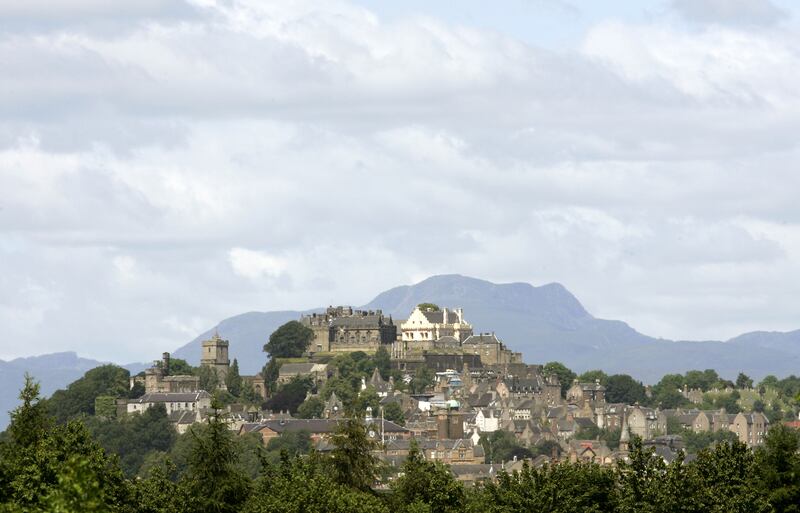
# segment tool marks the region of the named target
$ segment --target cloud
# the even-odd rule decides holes
[[[788,12],[777,6],[771,0],[672,0],[671,7],[684,18],[691,22],[742,25],[772,25],[788,17]]]
[[[149,18],[172,4],[142,4],[143,13],[112,33],[75,22],[62,13],[32,32],[9,29],[0,34],[0,61],[7,72],[0,82],[0,316],[26,353],[73,349],[97,358],[148,361],[226,317],[250,310],[301,309],[336,303],[364,304],[378,291],[435,273],[457,272],[500,281],[563,282],[597,315],[624,319],[646,333],[679,338],[726,338],[747,329],[796,329],[798,284],[785,278],[800,273],[798,188],[798,39],[787,30],[755,31],[717,24],[688,31],[668,23],[604,21],[592,25],[578,47],[557,52],[525,44],[511,37],[433,18],[399,17],[392,22],[348,3],[235,1],[202,3],[191,16]]]
[[[255,280],[264,277],[279,277],[286,269],[287,265],[283,260],[262,252],[249,250],[242,248],[232,248],[229,253],[230,262],[234,272],[239,275],[246,278]]]

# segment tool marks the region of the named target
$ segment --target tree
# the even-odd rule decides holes
[[[377,475],[377,459],[372,452],[376,447],[375,441],[368,437],[365,425],[359,417],[353,416],[338,423],[337,430],[331,440],[334,447],[331,453],[330,461],[334,480],[341,485],[360,490],[369,490]]]
[[[170,358],[169,363],[169,369],[167,369],[167,375],[195,375],[197,369],[193,367],[185,360],[178,358]],[[163,364],[162,362],[158,362],[159,366]]]
[[[214,368],[207,366],[200,366],[197,371],[197,375],[199,378],[199,385],[200,389],[210,392],[214,392],[218,388],[220,383],[219,376]]]
[[[302,356],[308,347],[314,336],[314,332],[309,328],[297,321],[289,321],[280,327],[270,335],[269,340],[264,346],[263,350],[270,355],[271,359],[278,358],[293,358]]]
[[[277,389],[277,381],[279,377],[280,362],[272,358],[263,368],[262,373],[265,383],[265,389],[268,395],[272,395]]]
[[[605,386],[606,387],[605,396],[606,401],[610,403],[622,403],[627,404],[644,403],[646,400],[645,388],[642,383],[635,380],[630,376],[625,374],[616,374],[607,378]]]
[[[566,397],[567,390],[571,387],[573,382],[576,377],[575,373],[560,362],[553,361],[544,365],[543,370],[544,375],[547,376],[554,374],[556,375],[561,385],[561,393],[562,397]]]
[[[266,409],[274,411],[288,411],[293,414],[297,413],[298,408],[305,400],[308,393],[312,388],[313,384],[310,378],[297,376],[289,382],[280,387],[278,391],[267,400],[264,405]]]
[[[266,467],[251,498],[243,508],[243,513],[297,513],[301,512],[318,513],[388,513],[388,509],[382,500],[370,492],[353,489],[336,482],[323,461],[317,456],[313,454],[308,457],[290,459],[287,454],[278,465]]]
[[[390,354],[388,350],[382,345],[377,349],[374,357],[375,365],[378,369],[381,375],[382,379],[386,380],[389,378],[391,369],[391,363]]]
[[[404,426],[406,421],[403,411],[399,403],[395,402],[389,402],[384,408],[384,419],[395,423],[401,426]]]
[[[49,413],[54,416],[58,423],[63,423],[82,414],[89,415],[95,415],[95,398],[101,396],[126,397],[129,391],[129,371],[115,365],[103,365],[87,371],[84,376],[70,384],[66,389],[58,390],[52,394],[51,398],[46,401]]]
[[[528,449],[519,443],[513,433],[502,430],[498,430],[487,434],[481,435],[479,442],[484,448],[486,462],[500,463],[513,460],[515,456],[519,459],[532,457],[533,453]]]
[[[425,303],[421,303],[417,305],[417,309],[418,308],[422,311],[436,311],[436,312],[440,311],[440,307],[434,303],[426,302]]]
[[[469,495],[466,511],[470,513],[480,513],[541,512],[558,513],[596,512],[615,511],[615,489],[614,474],[612,470],[595,464],[574,464],[563,462],[532,469],[525,462],[521,471],[510,474],[504,471],[499,472],[496,483],[490,481]]]
[[[233,396],[238,398],[241,394],[242,390],[242,379],[239,372],[239,367],[237,359],[234,359],[225,378],[225,382],[227,389]]]
[[[188,461],[188,472],[186,478],[186,485],[193,500],[193,506],[196,511],[219,513],[238,512],[242,504],[247,500],[249,493],[249,480],[237,466],[238,458],[234,441],[221,413],[219,404],[214,402],[205,430],[191,430],[192,438],[191,450]]]
[[[596,370],[592,370],[585,372],[578,377],[579,382],[586,383],[594,383],[598,380],[601,385],[606,385],[606,380],[608,379],[608,375],[603,371],[598,369]]]
[[[119,419],[90,417],[85,420],[86,426],[100,445],[109,453],[118,455],[121,467],[127,476],[136,476],[141,468],[147,455],[152,451],[165,452],[171,450],[177,437],[175,431],[170,422],[164,405],[155,405],[142,413],[123,417]]]
[[[40,397],[40,385],[26,372],[24,386],[19,395],[22,404],[9,413],[11,422],[7,430],[10,437],[10,441],[15,450],[24,451],[38,443],[45,435],[51,424],[51,420]]]
[[[297,416],[304,419],[321,418],[324,411],[324,402],[317,396],[310,396],[297,408]]]
[[[757,470],[760,489],[764,491],[769,502],[778,513],[800,511],[800,457],[798,453],[800,446],[800,433],[794,429],[787,427],[782,424],[777,424],[770,429],[766,436],[764,446],[756,451]]]
[[[649,401],[652,405],[661,407],[663,409],[671,409],[690,403],[687,399],[683,397],[681,390],[685,382],[684,376],[677,374],[666,374],[653,388],[653,396],[651,401]]]
[[[423,457],[415,441],[412,441],[408,456],[402,466],[402,474],[396,481],[392,483],[394,511],[414,511],[413,505],[425,505],[431,513],[459,512],[463,510],[465,495],[462,485],[455,480],[447,467],[440,463],[427,461]]]
[[[741,371],[736,378],[736,388],[741,389],[749,389],[753,387],[753,380],[743,373]]]
[[[415,394],[423,393],[434,385],[434,374],[432,370],[425,366],[420,366],[416,371],[409,385],[411,392]]]
[[[691,491],[695,498],[693,511],[711,511],[743,513],[772,511],[764,493],[756,484],[758,469],[754,455],[744,444],[736,440],[729,442],[720,442],[711,449],[700,451],[691,469],[690,479],[693,483]],[[684,486],[684,491],[689,487]]]

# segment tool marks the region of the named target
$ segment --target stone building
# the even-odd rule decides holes
[[[740,442],[752,447],[763,445],[765,436],[769,428],[769,421],[763,414],[756,412],[751,413],[740,413],[735,416],[733,421],[730,426],[730,430],[738,436]]]
[[[160,404],[164,405],[168,415],[178,411],[201,412],[211,407],[211,395],[204,391],[192,393],[147,393],[136,399],[132,399],[127,402],[127,413],[143,413],[153,406]]]
[[[162,354],[162,360],[155,362],[153,366],[145,370],[144,385],[145,389],[145,393],[191,393],[199,391],[199,377],[190,375],[171,375],[170,354],[166,352]],[[131,388],[136,380],[132,378]]]
[[[212,368],[216,373],[219,379],[220,383],[224,383],[230,366],[230,361],[228,355],[229,345],[229,341],[222,339],[217,332],[210,339],[202,342],[201,366]]]
[[[462,344],[462,349],[465,354],[470,354],[479,355],[484,365],[496,365],[515,364],[523,362],[521,353],[512,352],[498,339],[494,333],[482,333],[478,335],[472,335],[466,338]]]
[[[314,335],[309,348],[309,353],[332,352],[352,352],[357,351],[374,352],[383,345],[388,349],[397,338],[397,328],[391,317],[384,316],[381,310],[371,311],[354,310],[348,306],[329,307],[323,314],[314,313],[302,316],[300,320],[301,324],[311,329]]]
[[[576,379],[571,387],[567,390],[566,397],[568,403],[582,407],[587,403],[592,407],[605,406],[605,387],[597,380],[593,383],[581,383]]]
[[[451,337],[462,343],[473,334],[472,326],[463,319],[463,310],[459,308],[452,310],[445,308],[437,310],[431,308],[421,309],[418,305],[405,322],[401,323],[401,340],[408,351],[433,349],[435,341],[445,337]]]

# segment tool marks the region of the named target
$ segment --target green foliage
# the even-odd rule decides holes
[[[212,406],[213,412],[209,417],[207,429],[201,432],[190,431],[192,435],[192,444],[188,462],[188,471],[186,477],[186,485],[195,510],[213,513],[238,512],[242,504],[247,500],[250,490],[250,482],[238,466],[238,456],[232,434],[229,431],[219,410],[219,406],[215,402]]]
[[[395,402],[389,402],[384,408],[384,419],[395,423],[399,425],[404,426],[406,421],[403,411],[399,403]]]
[[[47,401],[48,410],[55,418],[59,424],[83,414],[88,415],[95,415],[95,399],[100,396],[126,397],[129,391],[129,371],[114,365],[105,365],[90,370],[81,378],[73,382],[64,390],[57,390]]]
[[[294,415],[297,411],[299,406],[304,402],[308,392],[313,388],[313,383],[309,378],[305,377],[296,376],[289,382],[281,386],[276,393],[265,402],[265,408],[274,411],[288,411]]]
[[[267,445],[266,450],[265,458],[272,463],[276,463],[280,461],[281,457],[295,457],[309,454],[312,448],[312,441],[310,435],[307,431],[293,431],[285,433],[279,437],[271,439]]]
[[[313,331],[309,328],[296,321],[289,321],[280,327],[270,335],[269,340],[263,347],[264,352],[268,353],[272,359],[277,358],[285,358],[300,357],[307,349],[314,336]]]
[[[38,443],[44,436],[51,423],[51,419],[48,417],[44,402],[40,399],[40,385],[26,372],[24,386],[19,395],[22,404],[9,413],[11,422],[7,430],[11,446],[17,450],[24,451]]]
[[[199,378],[199,385],[200,389],[213,393],[218,388],[220,383],[219,376],[214,368],[206,366],[202,366],[197,369],[197,375]]]
[[[608,376],[604,371],[598,369],[596,370],[591,370],[583,373],[577,378],[580,382],[585,383],[594,383],[597,381],[599,381],[601,385],[605,386]]]
[[[262,371],[262,376],[264,377],[267,394],[270,395],[277,389],[277,381],[279,376],[280,362],[273,358],[265,365]]]
[[[263,476],[259,481],[252,496],[242,509],[242,513],[388,513],[388,509],[384,503],[372,493],[351,488],[335,481],[325,464],[313,454],[311,458],[295,459],[284,458],[279,466],[267,468]]]
[[[606,401],[610,403],[615,403],[634,404],[638,402],[643,404],[647,400],[644,387],[641,382],[634,380],[631,376],[624,374],[618,374],[607,377],[605,384],[606,390],[605,395]]]
[[[628,461],[618,462],[618,477],[620,484],[617,508],[618,512],[653,512],[694,511],[691,505],[692,493],[686,493],[688,485],[683,459],[681,455],[668,466],[661,457],[654,454],[652,450],[643,449],[640,437],[633,437]]]
[[[433,303],[425,302],[427,303],[421,303],[417,306],[420,310],[425,311],[440,311],[440,307],[437,305]]]
[[[690,404],[688,400],[682,396],[681,390],[685,382],[684,376],[677,374],[666,374],[652,389],[653,396],[649,403],[663,409],[672,409]]]
[[[413,441],[408,456],[402,466],[402,474],[392,485],[393,494],[392,499],[394,511],[402,512],[419,510],[420,505],[426,506],[428,511],[435,513],[462,512],[464,506],[465,498],[465,493],[462,485],[455,480],[447,467],[438,462],[426,461]]]
[[[354,407],[359,414],[366,412],[367,406],[371,408],[374,416],[379,415],[380,399],[374,387],[369,386],[364,390],[362,390],[359,394]]]
[[[368,437],[365,425],[360,418],[353,416],[340,422],[336,431],[331,440],[334,448],[331,454],[330,461],[333,478],[337,483],[352,488],[362,490],[368,490],[375,480],[377,473],[377,460],[372,452],[376,447],[376,443]]]
[[[767,499],[776,512],[795,512],[800,511],[800,456],[798,452],[800,448],[800,432],[779,424],[772,427],[766,436],[764,446],[756,451],[756,456],[759,488],[767,495]]]
[[[704,403],[700,406],[704,409],[717,409],[724,408],[727,413],[738,413],[742,410],[739,405],[740,393],[737,389],[729,393],[709,393],[704,395]]]
[[[479,443],[483,446],[485,454],[486,462],[500,463],[513,460],[515,456],[519,459],[532,457],[533,453],[530,450],[519,443],[513,433],[502,430],[498,430],[487,434],[482,434],[480,438]]]
[[[324,402],[317,396],[311,396],[300,405],[297,410],[297,417],[305,419],[318,418],[322,417],[324,410]]]
[[[576,375],[573,371],[567,368],[563,363],[553,361],[555,362],[549,362],[543,366],[543,372],[545,376],[556,375],[561,385],[561,393],[562,397],[566,397],[567,390],[571,387]]]
[[[416,394],[423,393],[433,386],[435,375],[433,371],[427,367],[423,366],[417,368],[409,386],[411,393]]]
[[[225,378],[226,389],[235,397],[239,397],[242,390],[242,379],[239,372],[239,367],[237,359],[234,359]]]
[[[765,495],[756,485],[757,467],[753,453],[743,444],[735,441],[718,443],[712,450],[701,451],[693,465],[688,468],[688,477],[683,485],[683,493],[693,495],[694,511],[730,512],[743,513],[772,511]]]
[[[112,396],[99,396],[95,398],[95,415],[99,417],[110,418],[116,417],[116,398]]]
[[[388,380],[390,376],[391,366],[391,360],[389,351],[382,344],[377,350],[373,358],[375,363],[375,367],[377,367],[379,371],[381,376],[383,380]]]
[[[753,387],[753,380],[743,373],[740,372],[737,377],[735,384],[736,384],[736,388],[741,389],[748,389]]]
[[[170,358],[170,362],[168,371],[167,375],[196,375],[197,368],[192,366],[185,360],[177,358]]]
[[[470,495],[466,511],[470,513],[497,513],[526,512],[573,513],[614,511],[615,497],[615,483],[613,470],[593,464],[580,464],[561,463],[533,469],[524,463],[522,471],[511,474],[502,471],[498,476],[497,483],[488,482]]]
[[[686,449],[689,453],[693,454],[712,446],[714,444],[722,442],[727,442],[731,443],[735,442],[739,439],[734,432],[726,430],[722,430],[715,432],[702,432],[696,433],[689,429],[680,431]]]
[[[99,444],[109,453],[117,454],[120,459],[120,466],[127,476],[134,476],[138,474],[148,453],[152,451],[166,452],[170,450],[175,442],[177,435],[169,420],[164,405],[156,405],[139,414],[127,415],[119,419],[110,418],[92,417],[86,419],[85,424]]]

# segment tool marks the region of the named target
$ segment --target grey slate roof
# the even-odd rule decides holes
[[[147,393],[136,399],[129,400],[129,402],[138,404],[151,403],[191,402],[195,402],[201,399],[212,397],[205,391],[198,391],[200,392],[185,393],[181,392],[175,393]]]
[[[284,420],[269,420],[260,422],[252,431],[259,431],[267,428],[277,433],[304,431],[312,433],[332,433],[336,431],[339,421],[338,419],[286,419]],[[407,432],[408,430],[394,422],[383,420],[383,430],[388,433],[396,433]],[[376,424],[380,425],[382,421],[378,420]]]

